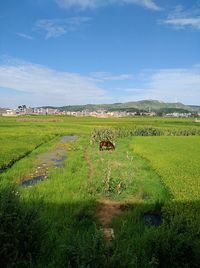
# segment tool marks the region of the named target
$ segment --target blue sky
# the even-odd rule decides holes
[[[1,0],[0,5],[0,107],[14,107],[24,103],[29,106],[52,105],[58,106],[74,104],[126,102],[147,99],[157,99],[162,101],[173,102],[179,101],[188,104],[200,104],[200,1],[196,0],[70,0]]]

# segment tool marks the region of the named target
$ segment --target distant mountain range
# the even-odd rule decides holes
[[[123,103],[103,104],[95,104],[77,105],[73,105],[58,107],[46,106],[42,108],[55,108],[61,111],[83,111],[81,110],[95,111],[100,109],[104,109],[108,111],[117,111],[138,112],[143,112],[141,111],[148,112],[166,113],[177,112],[200,112],[200,106],[189,105],[185,105],[182,103],[176,102],[178,103],[167,103],[156,100],[140,100],[142,101],[130,102]]]

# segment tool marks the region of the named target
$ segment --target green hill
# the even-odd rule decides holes
[[[103,104],[95,104],[77,105],[73,105],[58,107],[53,107],[63,111],[83,111],[81,110],[95,111],[100,109],[104,109],[108,111],[127,111],[131,112],[144,111],[150,112],[148,111],[155,112],[179,112],[177,111],[184,112],[195,112],[200,111],[200,106],[184,105],[185,104],[179,102],[175,103],[167,103],[156,100],[140,100],[142,101],[130,102],[123,103]]]

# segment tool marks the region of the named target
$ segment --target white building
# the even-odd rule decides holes
[[[2,115],[3,116],[17,116],[16,110],[12,109],[7,109],[5,114],[4,112]]]

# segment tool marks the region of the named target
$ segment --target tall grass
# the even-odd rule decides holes
[[[91,133],[91,143],[95,143],[104,140],[116,141],[116,138],[122,138],[136,136],[200,136],[200,129],[198,128],[169,128],[149,127],[135,127],[133,128],[95,128]]]
[[[166,201],[169,197],[169,193],[163,186],[161,182],[161,178],[152,170],[148,162],[131,152],[129,146],[129,139],[118,139],[115,152],[99,151],[98,145],[92,145],[88,148],[87,155],[88,153],[87,159],[90,165],[90,169],[92,170],[90,178],[87,186],[89,191],[94,195],[98,194],[98,195],[118,200],[134,200],[135,202]]]
[[[34,204],[28,204],[21,201],[20,196],[19,189],[14,186],[7,184],[0,184],[0,253],[1,267],[31,267],[39,256],[41,249],[41,243],[44,236],[45,225],[43,225],[39,216],[39,210],[41,206],[34,207]]]

